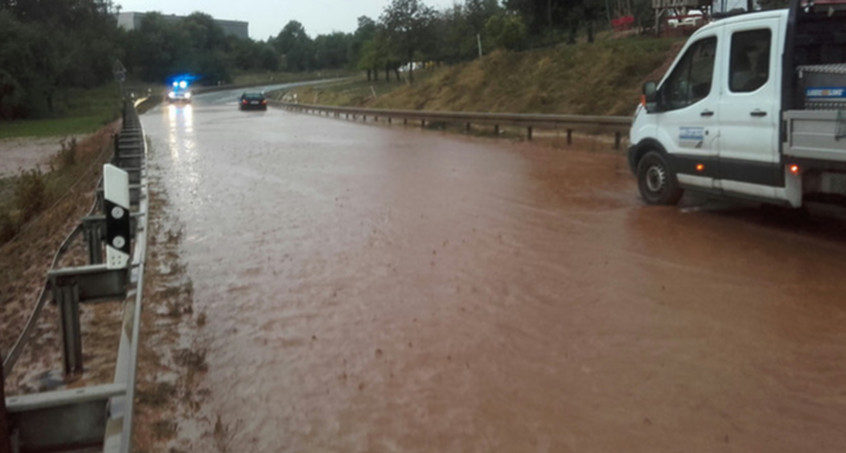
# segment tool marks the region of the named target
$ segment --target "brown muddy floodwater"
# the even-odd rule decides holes
[[[846,237],[840,221],[742,205],[692,200],[681,208],[644,207],[622,155],[572,151],[394,127],[376,126],[278,111],[239,113],[233,101],[221,98],[189,107],[165,106],[142,117],[171,210],[182,231],[182,257],[194,290],[194,311],[206,314],[206,322],[195,334],[207,349],[202,420],[225,426],[229,451],[604,452],[830,452],[846,450]],[[191,433],[192,420],[180,422],[183,449],[202,451],[215,446],[208,437]]]

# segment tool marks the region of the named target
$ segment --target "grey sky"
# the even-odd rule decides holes
[[[255,40],[266,40],[270,35],[274,36],[291,20],[296,20],[302,23],[311,38],[321,34],[327,34],[334,31],[351,32],[357,28],[357,18],[364,14],[376,20],[391,0],[193,0],[113,0],[116,5],[121,5],[121,12],[141,12],[156,11],[166,14],[186,15],[199,10],[218,19],[249,21],[249,34]],[[423,0],[426,4],[438,10],[442,10],[453,5],[455,0]]]

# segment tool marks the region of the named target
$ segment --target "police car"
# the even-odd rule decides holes
[[[172,103],[181,102],[186,103],[190,103],[192,94],[190,88],[190,84],[185,80],[180,80],[176,81],[173,81],[171,88],[168,92],[167,97],[168,101]]]

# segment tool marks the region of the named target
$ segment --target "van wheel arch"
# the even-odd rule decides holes
[[[636,170],[642,158],[648,153],[653,151],[658,153],[662,156],[669,166],[671,161],[666,150],[660,142],[651,138],[647,138],[642,140],[638,143],[637,148],[633,161],[633,168]]]

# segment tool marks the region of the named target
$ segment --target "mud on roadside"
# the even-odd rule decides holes
[[[156,169],[147,167],[150,174],[148,240],[139,354],[133,440],[135,452],[173,451],[190,451],[189,445],[200,436],[210,434],[215,423],[201,416],[200,407],[210,392],[199,385],[207,369],[205,350],[198,344],[196,331],[205,325],[205,314],[194,311],[192,282],[180,257],[180,245],[182,241],[182,229],[170,214],[166,194],[158,178]]]
[[[99,173],[95,171],[80,171],[79,181],[49,208],[24,225],[16,238],[0,246],[0,352],[7,354],[23,329],[42,288],[53,257],[65,237],[88,211],[92,205]],[[120,322],[120,304],[106,304],[84,305],[81,309],[81,322],[84,327],[83,351],[87,372],[64,380],[61,371],[61,353],[58,314],[54,305],[47,303],[13,372],[5,380],[6,394],[11,395],[40,391],[63,387],[77,387],[89,381],[102,382],[109,380],[113,372],[114,357],[116,353]],[[119,130],[120,122],[116,121],[77,143],[76,158],[79,163],[92,170],[106,162],[110,156],[113,134]],[[84,255],[79,244],[75,244],[59,265],[78,265]]]

